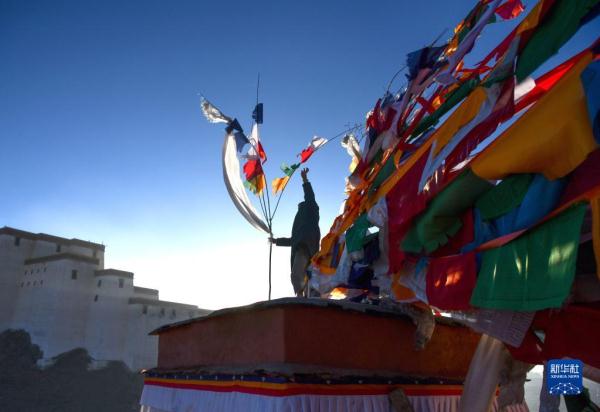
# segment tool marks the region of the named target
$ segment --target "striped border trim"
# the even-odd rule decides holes
[[[189,380],[154,378],[145,378],[145,385],[177,389],[217,392],[236,392],[268,396],[318,395],[356,395],[360,396],[371,395],[386,395],[395,389],[399,388],[403,390],[407,396],[461,396],[463,388],[461,385],[411,385],[351,384],[332,384],[288,383],[280,383],[234,380],[223,381],[215,380]]]

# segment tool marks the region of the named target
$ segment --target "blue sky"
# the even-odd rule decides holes
[[[183,301],[210,308],[244,304],[267,298],[267,237],[253,229],[237,213],[223,186],[220,161],[223,127],[206,123],[199,110],[199,93],[203,93],[229,115],[237,117],[248,130],[254,102],[257,72],[261,75],[261,100],[265,105],[265,122],[260,134],[269,158],[265,168],[270,179],[281,175],[279,164],[292,161],[314,134],[328,137],[363,119],[365,114],[384,91],[391,76],[403,65],[406,53],[428,44],[447,28],[444,38],[471,8],[475,1],[450,1],[306,2],[88,1],[0,1],[0,190],[0,225],[106,243],[106,266],[135,271],[137,285],[159,288],[163,299]],[[349,159],[337,142],[324,148],[309,161],[310,175],[321,209],[321,229],[325,234],[343,201],[343,186]],[[298,176],[291,182],[274,223],[276,236],[288,235],[301,191]],[[288,248],[275,250],[273,297],[291,295]],[[580,31],[545,68],[577,52],[597,38],[598,19]],[[492,24],[485,31],[471,59],[476,60],[492,48],[517,21]],[[526,1],[529,10],[536,2]]]

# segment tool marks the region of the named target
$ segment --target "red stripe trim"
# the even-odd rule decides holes
[[[419,388],[417,384],[413,387],[408,387],[389,385],[378,385],[374,387],[370,385],[363,388],[356,388],[348,389],[342,388],[338,385],[330,387],[327,385],[315,385],[311,384],[292,387],[287,387],[283,384],[281,389],[277,389],[261,387],[254,387],[237,384],[215,385],[208,385],[196,383],[187,383],[175,381],[171,382],[146,380],[145,385],[150,386],[155,386],[179,389],[204,391],[225,393],[232,392],[269,396],[317,395],[354,395],[358,396],[377,395],[386,395],[397,387],[401,387],[408,396],[460,396],[462,393],[462,387],[453,386],[445,388],[443,386],[432,388]]]

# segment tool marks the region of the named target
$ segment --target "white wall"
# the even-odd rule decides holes
[[[70,245],[64,246],[64,244],[61,248],[62,253],[69,253],[95,258],[99,260],[98,269],[104,269],[104,251],[90,247],[86,247],[78,245]]]
[[[10,327],[24,329],[30,333],[33,342],[41,347],[45,361],[61,353],[79,347],[84,347],[96,361],[122,360],[133,370],[152,368],[156,365],[158,352],[158,338],[147,333],[163,325],[199,316],[205,312],[194,308],[158,301],[158,294],[135,291],[132,277],[122,274],[105,272],[97,276],[95,271],[104,269],[104,253],[91,247],[61,243],[60,251],[57,250],[57,242],[40,239],[21,238],[19,245],[15,245],[15,235],[0,234],[0,331]],[[68,258],[25,264],[28,259],[51,256],[66,253],[99,259],[99,264]],[[144,298],[148,304],[130,303],[130,298]],[[71,275],[76,270],[76,279]],[[120,288],[119,279],[124,282]]]
[[[15,245],[15,236],[3,234],[0,234],[0,332],[9,328],[20,290],[18,285],[24,270],[23,265],[24,260],[32,256],[34,245],[34,241],[21,238],[18,246]]]
[[[20,292],[13,316],[12,328],[25,328],[31,335],[32,341],[40,346],[46,358],[52,357],[69,350],[79,347],[84,347],[89,311],[92,298],[91,288],[94,278],[94,273],[97,268],[95,264],[64,259],[55,261],[25,265],[25,271],[19,284]],[[77,271],[76,279],[71,278],[73,269]]]
[[[92,295],[90,313],[86,333],[86,347],[93,358],[99,360],[109,360],[122,359],[126,349],[127,336],[131,333],[127,317],[128,298],[133,294],[133,280],[112,275],[107,276],[96,276],[92,288]],[[118,280],[122,279],[122,288]]]

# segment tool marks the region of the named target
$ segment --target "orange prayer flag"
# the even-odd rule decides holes
[[[273,193],[275,194],[283,190],[287,184],[287,181],[288,183],[290,177],[289,176],[285,176],[281,178],[275,178],[272,182],[271,184]]]

